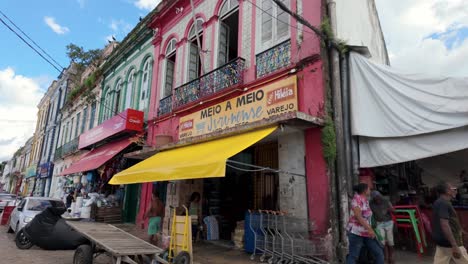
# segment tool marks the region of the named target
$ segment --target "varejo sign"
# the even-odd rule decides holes
[[[204,109],[189,115],[181,117],[179,127],[179,138],[182,139],[206,134],[265,119],[290,112],[297,111],[297,80],[295,75],[263,87],[251,91],[245,94]]]

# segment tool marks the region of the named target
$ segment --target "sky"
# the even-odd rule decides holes
[[[386,42],[392,67],[403,69],[410,72],[452,76],[468,76],[468,2],[463,0],[375,0]],[[66,67],[69,62],[66,56],[66,44],[73,43],[88,49],[102,48],[113,35],[119,41],[137,24],[138,20],[154,8],[160,0],[27,0],[1,0],[0,10],[36,42],[62,66]],[[37,105],[48,85],[58,76],[58,71],[45,62],[0,22],[0,126],[0,162],[7,159],[34,134],[37,111]],[[0,18],[8,22],[5,17],[0,14]]]
[[[66,55],[66,47],[70,42],[88,49],[102,48],[107,44],[107,40],[113,36],[119,41],[123,39],[138,22],[140,17],[145,17],[160,1],[158,0],[41,0],[1,0],[0,5],[0,11],[4,14],[52,57],[56,61],[61,65],[57,68],[68,67],[69,61]],[[58,77],[59,72],[40,57],[7,28],[4,24],[0,23],[0,127],[0,161],[9,160],[16,150],[26,142],[34,133],[37,116],[37,106],[44,93],[52,81]],[[0,18],[14,29],[12,25],[0,12]]]

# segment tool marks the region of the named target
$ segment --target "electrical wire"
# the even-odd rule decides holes
[[[63,69],[64,67],[59,63],[50,55],[43,49],[31,38],[30,38],[28,34],[27,34],[20,28],[7,16],[0,10],[0,14],[1,14],[16,28],[37,47],[46,55],[58,66]]]
[[[32,49],[42,58],[58,71],[60,73],[63,71],[56,66],[43,55],[28,42],[19,34],[12,28],[1,18],[0,17],[0,22],[2,23],[11,31],[18,37],[27,45]]]

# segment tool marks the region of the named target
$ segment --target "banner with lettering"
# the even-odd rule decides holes
[[[253,122],[283,114],[297,111],[297,76],[292,76],[285,79],[249,91],[242,95],[209,107],[180,118],[179,129],[179,139],[183,139],[207,134],[241,125],[245,125]]]

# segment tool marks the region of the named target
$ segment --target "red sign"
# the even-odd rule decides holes
[[[78,148],[82,149],[101,141],[112,136],[123,133],[132,132],[142,132],[143,130],[144,116],[143,112],[132,109],[126,109],[126,110],[110,119],[105,121],[100,125],[80,135]]]

